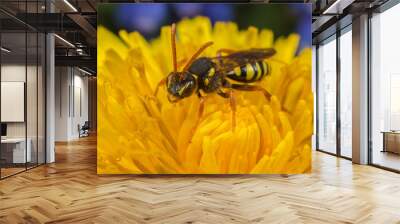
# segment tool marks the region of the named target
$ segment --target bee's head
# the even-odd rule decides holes
[[[191,95],[195,90],[197,86],[195,77],[190,73],[188,72],[171,72],[168,76],[166,86],[167,86],[167,90],[169,94],[168,98],[171,102],[175,102],[180,100]]]

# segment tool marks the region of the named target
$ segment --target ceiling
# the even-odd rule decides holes
[[[73,63],[78,66],[85,66],[94,71],[96,70],[96,36],[97,18],[96,5],[100,3],[136,2],[134,1],[101,0],[47,0],[47,6],[45,0],[1,0],[0,5],[0,19],[3,32],[11,34],[3,35],[5,39],[3,43],[8,42],[12,48],[23,50],[24,40],[18,33],[26,28],[43,32],[55,32],[60,38],[56,38],[56,57],[59,56],[56,62],[60,65]],[[349,15],[354,15],[367,9],[379,6],[387,0],[289,0],[285,1],[281,0],[255,0],[254,2],[268,2],[312,3],[312,8],[313,12],[312,23],[313,39],[318,39],[331,27],[339,20]],[[177,2],[165,0],[157,2]],[[247,1],[236,1],[239,2],[249,2]],[[32,51],[28,47],[28,52]],[[15,54],[20,51],[16,50]]]

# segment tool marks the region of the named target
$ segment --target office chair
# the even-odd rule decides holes
[[[85,122],[80,128],[80,125],[78,125],[79,134],[79,138],[84,137],[90,136],[89,135],[89,130],[90,128],[89,121],[85,121]]]

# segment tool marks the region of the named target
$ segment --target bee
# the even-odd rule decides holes
[[[255,48],[239,51],[235,51],[227,49],[218,49],[216,57],[199,57],[204,50],[213,44],[213,42],[207,42],[200,47],[187,62],[182,71],[178,71],[177,67],[176,46],[175,40],[176,36],[176,25],[172,23],[171,30],[171,36],[173,64],[174,70],[165,78],[160,81],[156,88],[155,95],[157,95],[158,90],[161,85],[165,85],[168,93],[168,100],[173,103],[188,97],[195,93],[200,98],[199,117],[201,117],[204,109],[205,96],[212,93],[215,93],[225,98],[229,98],[232,111],[232,124],[234,129],[236,122],[235,118],[236,106],[236,101],[234,95],[234,90],[243,91],[258,91],[264,94],[267,100],[270,100],[271,95],[267,90],[262,87],[255,84],[270,74],[271,68],[269,64],[264,60],[273,56],[277,52],[272,48]]]

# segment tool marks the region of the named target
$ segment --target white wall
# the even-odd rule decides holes
[[[78,124],[83,125],[85,121],[88,121],[88,77],[86,76],[82,76],[82,73],[79,72],[77,76],[76,71],[78,70],[75,70],[74,81],[73,86],[74,84],[74,93],[75,95],[73,96],[75,101],[74,104],[73,112],[75,112],[72,121],[72,130],[71,134],[76,137],[78,137],[79,133],[77,128]]]
[[[69,95],[68,97],[70,81],[69,68],[65,67],[56,67],[55,70],[55,141],[67,141],[68,139],[69,126],[68,122],[69,116]]]
[[[67,141],[79,138],[78,128],[78,124],[83,125],[88,119],[88,78],[81,72],[75,68],[67,67],[56,67],[55,110],[55,141]]]
[[[12,64],[1,65],[1,77],[2,81],[21,81],[25,82],[25,63],[24,65]],[[28,67],[28,69],[32,69],[32,67]]]

